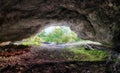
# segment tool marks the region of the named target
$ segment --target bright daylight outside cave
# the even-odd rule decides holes
[[[120,73],[120,17],[120,0],[0,0],[0,73]]]

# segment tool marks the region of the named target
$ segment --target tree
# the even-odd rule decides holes
[[[59,28],[55,27],[52,32],[48,33],[50,34],[45,34],[45,30],[42,31],[38,36],[44,40],[46,42],[52,42],[61,43],[74,42],[78,39],[77,36],[77,34],[72,31],[68,28],[64,26],[60,26]]]

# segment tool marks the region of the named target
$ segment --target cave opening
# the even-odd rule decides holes
[[[28,46],[30,41],[29,40],[31,40],[31,45],[32,43],[37,45],[44,44],[62,44],[75,42],[79,40],[82,40],[80,39],[79,39],[76,33],[69,28],[71,27],[63,26],[49,26],[51,27],[46,27],[42,30],[39,32],[34,36],[30,39],[28,39],[29,42],[28,41]],[[23,44],[25,44],[24,42]],[[27,42],[26,43],[27,45]]]
[[[77,43],[90,44],[103,45],[101,43],[89,40],[87,40],[79,38],[77,33],[75,32],[77,31],[72,30],[69,26],[65,26],[61,25],[60,26],[56,25],[51,25],[53,26],[49,26],[45,27],[39,32],[37,34],[26,39],[21,40],[23,41],[19,41],[15,42],[15,44],[30,45],[35,46],[36,45],[47,44],[45,45],[53,44],[56,45],[54,44],[58,45],[56,44],[62,44]]]

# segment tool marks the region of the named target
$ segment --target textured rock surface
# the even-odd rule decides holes
[[[116,47],[120,46],[120,40],[119,42],[120,36],[120,0],[0,0],[0,42],[13,41],[20,40],[24,38],[26,38],[34,34],[48,26],[53,25],[61,25],[70,26],[73,31],[77,32],[79,37],[85,39],[89,39],[93,40],[98,41],[105,44],[105,45],[114,46],[112,47],[116,46]]]

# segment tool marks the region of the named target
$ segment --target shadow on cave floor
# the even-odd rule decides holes
[[[117,62],[109,60],[109,58],[107,58],[101,61],[100,60],[96,61],[98,60],[89,61],[89,57],[87,60],[87,56],[82,55],[73,53],[73,52],[66,50],[68,49],[61,48],[61,49],[57,47],[53,46],[45,47],[47,46],[24,46],[20,45],[16,46],[14,45],[10,45],[12,46],[4,46],[1,48],[10,48],[17,49],[17,51],[16,53],[10,52],[12,50],[8,50],[7,52],[8,56],[7,54],[6,58],[3,54],[0,58],[0,73],[33,73],[119,73],[120,71],[120,64],[117,60]],[[19,51],[18,49],[22,49],[24,51]],[[9,55],[11,53],[14,55]],[[14,51],[13,49],[12,51]],[[28,50],[25,50],[26,49]],[[3,56],[5,57],[2,57]]]

